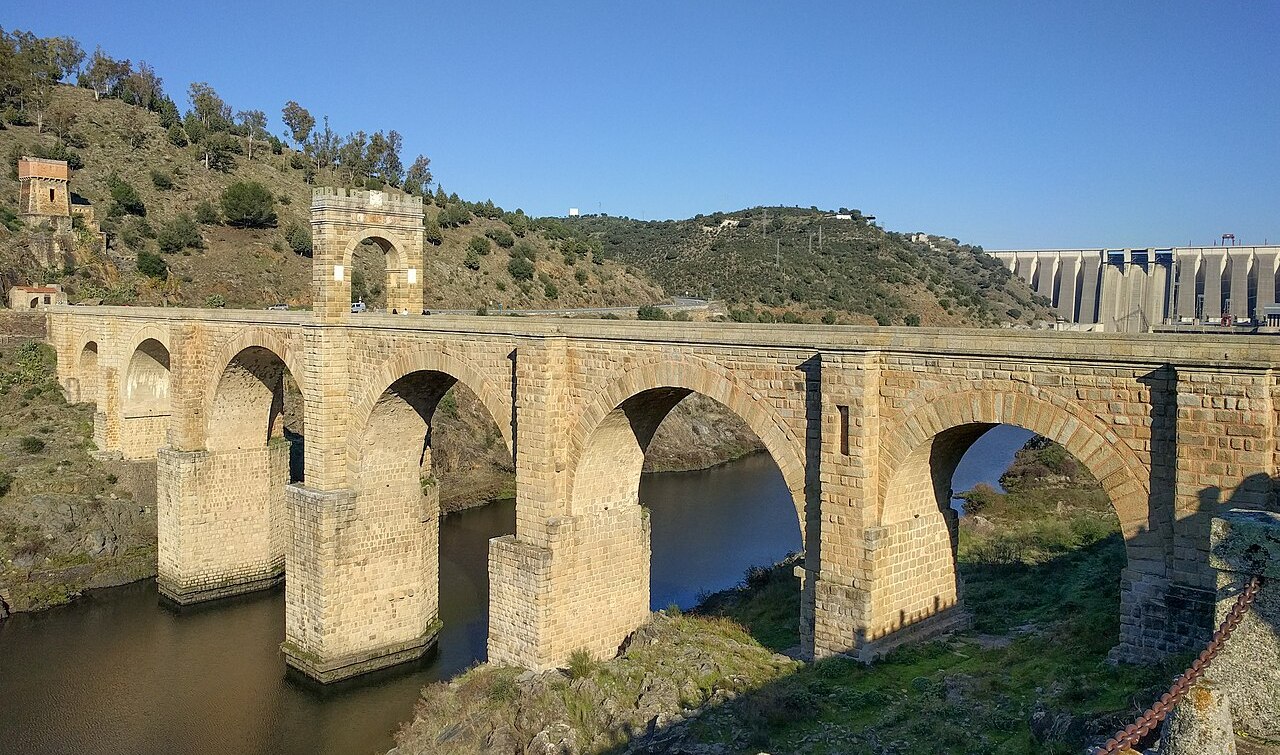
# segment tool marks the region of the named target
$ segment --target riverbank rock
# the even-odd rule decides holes
[[[630,637],[622,656],[582,669],[535,674],[485,665],[472,670],[452,682],[430,685],[424,690],[413,719],[397,736],[397,755],[455,755],[484,752],[509,752],[524,755],[565,755],[588,752],[717,754],[723,750],[684,741],[686,726],[706,710],[732,704],[736,698],[796,670],[801,664],[758,645],[740,626],[721,619],[659,613]]]

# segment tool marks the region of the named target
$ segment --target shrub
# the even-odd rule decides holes
[[[666,311],[654,305],[643,305],[637,309],[637,319],[641,320],[656,321],[665,321],[670,319]]]
[[[275,226],[277,219],[274,208],[275,200],[271,192],[261,183],[253,181],[242,181],[231,184],[222,194],[221,199],[222,210],[227,223],[235,227],[261,228]]]
[[[589,274],[584,270],[580,269],[576,271],[574,276],[576,281],[579,285],[585,285],[589,278]]]
[[[311,232],[309,227],[301,223],[294,222],[289,228],[286,234],[286,239],[290,247],[295,254],[307,257],[311,257],[313,253],[313,241]]]
[[[468,250],[473,251],[479,255],[488,255],[491,250],[491,244],[488,238],[481,236],[473,236],[468,243]]]
[[[504,229],[490,229],[485,231],[485,236],[493,240],[499,247],[506,248],[512,248],[515,242],[515,239],[511,232]]]
[[[533,263],[523,256],[517,256],[510,259],[507,266],[508,271],[512,278],[518,281],[525,280],[531,280],[535,272],[535,267]]]
[[[464,260],[464,267],[471,270],[480,270],[480,261],[479,257],[474,250],[469,249]]]
[[[440,225],[436,220],[428,216],[424,216],[424,240],[433,245],[438,246],[442,244],[444,240]]]
[[[178,123],[173,123],[168,128],[167,135],[170,143],[179,148],[186,147],[189,142],[186,133]]]
[[[907,326],[918,327],[921,321],[919,315],[915,313],[909,313],[904,318],[904,322]]]
[[[568,673],[571,679],[577,680],[589,677],[596,669],[598,664],[588,651],[584,649],[579,649],[574,651],[570,654],[568,666]]]
[[[521,241],[514,245],[510,251],[513,256],[522,256],[532,262],[537,260],[537,254],[536,250],[531,244],[526,241]]]
[[[162,280],[168,277],[168,269],[167,264],[163,258],[159,255],[143,250],[138,253],[136,265],[139,272],[150,277]]]
[[[200,248],[204,246],[198,225],[192,217],[185,213],[180,213],[162,227],[158,235],[157,240],[161,250],[170,253],[186,248]]]
[[[114,204],[112,212],[116,214],[127,214],[139,216],[146,216],[145,204],[133,186],[117,176],[113,176],[109,181],[110,195]]]
[[[25,452],[31,454],[36,454],[42,452],[46,445],[45,441],[39,438],[32,436],[25,436],[19,440],[19,447]]]
[[[6,471],[0,471],[0,496],[3,496],[8,493],[14,480],[13,475]]]
[[[218,294],[213,294],[205,298],[204,303],[205,307],[210,308],[223,308],[226,304],[225,297]]]
[[[194,212],[197,222],[208,225],[218,225],[222,222],[220,214],[216,206],[211,202],[207,200],[203,200],[195,206]]]
[[[554,300],[554,299],[558,299],[558,287],[552,282],[549,281],[544,284],[544,294],[546,298]]]
[[[161,170],[153,169],[150,174],[153,185],[158,189],[163,190],[168,190],[174,188],[174,183],[171,176],[167,173]]]

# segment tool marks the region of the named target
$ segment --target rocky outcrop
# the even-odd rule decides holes
[[[484,665],[449,683],[437,683],[425,689],[414,720],[398,733],[395,755],[448,755],[464,753],[510,753],[522,755],[563,755],[603,751],[634,753],[720,752],[684,742],[683,725],[720,704],[728,702],[800,667],[796,661],[761,647],[742,628],[728,620],[659,614],[632,635],[618,658],[601,664],[584,657],[571,660],[569,669],[538,674]]]

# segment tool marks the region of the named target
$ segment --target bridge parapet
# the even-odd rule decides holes
[[[423,199],[419,197],[376,190],[349,189],[338,187],[315,187],[312,193],[312,209],[317,210],[336,208],[351,210],[387,213],[387,214],[402,213],[421,215],[424,205]]]

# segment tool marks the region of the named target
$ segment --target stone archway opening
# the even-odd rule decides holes
[[[162,594],[181,605],[275,587],[284,577],[292,527],[285,492],[290,483],[302,480],[303,400],[283,357],[268,346],[252,345],[241,348],[228,357],[203,403],[203,449],[192,450],[161,449],[159,474],[175,480],[162,490],[157,506],[159,538],[159,584]]]
[[[1090,663],[1101,662],[1121,638],[1121,583],[1127,564],[1126,545],[1119,516],[1107,491],[1086,465],[1064,446],[1017,425],[970,422],[943,430],[909,454],[889,483],[881,520],[890,540],[904,544],[900,552],[888,555],[878,598],[886,608],[882,630],[895,631],[908,638],[913,627],[934,624],[969,627],[998,644],[1028,634],[1062,631],[1065,642]]]
[[[94,341],[88,341],[80,351],[76,370],[79,389],[78,401],[99,404],[100,400],[99,392],[100,380],[98,356],[98,344]]]
[[[760,640],[781,651],[800,643],[801,587],[791,568],[779,564],[804,547],[796,502],[779,467],[749,423],[724,404],[683,386],[649,388],[630,396],[607,413],[587,439],[573,477],[570,509],[580,525],[578,536],[604,558],[582,559],[577,569],[582,613],[592,616],[593,627],[584,629],[583,646],[597,656],[613,655],[618,639],[647,619],[649,612],[674,605],[685,610],[701,604],[711,612],[723,612],[745,621]],[[756,624],[732,613],[737,604],[716,593],[746,583],[754,595],[777,603],[758,615]],[[645,474],[657,470],[693,468],[697,470],[667,474]],[[725,466],[720,463],[731,458],[741,459]]]
[[[335,622],[331,640],[338,646],[427,648],[436,643],[443,672],[452,674],[484,659],[488,628],[487,559],[488,539],[515,532],[515,511],[511,485],[512,457],[496,420],[470,387],[451,374],[433,370],[417,370],[392,381],[373,404],[366,420],[350,437],[348,472],[355,505],[351,527],[344,533],[343,556],[336,561],[340,579],[361,579],[378,598],[366,604],[340,607],[339,614],[350,616]],[[454,512],[489,502],[493,498],[506,498],[476,517],[472,511],[462,514],[467,523],[442,522],[442,501]]]
[[[130,359],[124,386],[123,407],[125,416],[169,414],[169,351],[159,340],[147,338],[136,347]]]
[[[399,268],[399,252],[391,241],[379,236],[368,236],[356,245],[351,253],[350,266],[350,294],[352,303],[363,302],[369,310],[388,310],[389,293],[394,284],[390,277],[389,271]]]
[[[273,456],[271,487],[304,480],[305,407],[301,390],[282,357],[267,347],[251,346],[243,349],[230,359],[219,378],[207,416],[206,447],[211,452],[247,451],[268,448]]]

